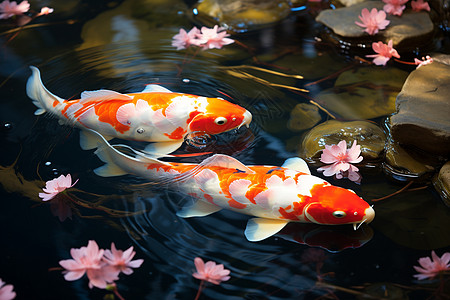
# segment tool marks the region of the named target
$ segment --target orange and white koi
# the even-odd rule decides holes
[[[145,151],[162,155],[172,152],[180,147],[187,135],[194,132],[204,133],[212,135],[238,128],[244,125],[248,127],[252,119],[251,113],[244,108],[220,98],[211,98],[179,93],[174,93],[163,87],[156,85],[149,85],[140,93],[123,94],[109,90],[86,91],[81,94],[81,98],[76,100],[65,100],[49,92],[42,83],[39,70],[31,65],[32,74],[28,80],[26,89],[28,95],[38,108],[34,115],[38,115],[48,112],[58,117],[61,123],[69,124],[98,131],[109,140],[114,137],[148,142],[155,142],[146,147]],[[94,144],[82,133],[80,141],[83,149],[92,149]]]
[[[312,176],[305,162],[297,157],[288,159],[282,166],[247,166],[230,156],[219,154],[213,155],[199,164],[167,162],[146,156],[126,146],[112,146],[98,133],[91,131],[88,133],[98,140],[96,155],[107,164],[95,169],[95,173],[104,177],[132,174],[160,183],[169,181],[171,186],[197,199],[193,206],[184,208],[176,214],[182,217],[192,217],[205,216],[225,208],[237,212],[257,217],[249,220],[245,232],[247,239],[251,241],[259,241],[275,234],[290,222],[299,222],[331,225],[352,224],[355,230],[363,223],[372,222],[375,213],[371,206],[351,190],[337,187],[318,177]],[[134,152],[134,157],[120,152],[120,147],[127,147],[127,152]]]

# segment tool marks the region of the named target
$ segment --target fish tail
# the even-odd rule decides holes
[[[97,144],[96,145],[97,150],[95,152],[99,159],[105,163],[105,165],[95,169],[94,173],[100,176],[105,177],[119,176],[128,174],[141,175],[147,172],[146,163],[163,166],[165,163],[153,158],[144,155],[125,145],[117,145],[111,146],[103,136],[94,130],[86,129],[84,133],[86,135],[93,141],[95,140]],[[130,156],[118,150],[122,148],[127,151],[136,155],[134,156]]]
[[[30,66],[32,73],[27,82],[26,88],[27,94],[33,101],[33,102],[38,108],[34,114],[36,115],[40,115],[48,111],[53,112],[52,108],[55,101],[57,101],[62,104],[64,100],[57,96],[49,92],[43,84],[40,75],[39,69],[33,66]]]

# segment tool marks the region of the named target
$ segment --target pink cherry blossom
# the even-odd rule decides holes
[[[64,278],[68,281],[73,281],[79,279],[86,273],[89,280],[89,288],[96,287],[104,289],[108,283],[112,283],[114,280],[118,280],[119,271],[102,260],[104,252],[104,250],[99,248],[96,242],[92,240],[90,240],[87,247],[76,248],[72,248],[70,252],[73,259],[61,260],[59,263],[65,270]]]
[[[191,45],[197,45],[197,47],[199,43],[198,36],[200,34],[200,30],[196,27],[194,27],[187,33],[184,29],[180,29],[178,34],[177,34],[173,37],[172,46],[177,47],[176,51],[177,50],[185,49],[187,48]]]
[[[15,15],[21,15],[29,10],[30,6],[30,5],[27,1],[23,1],[19,4],[15,1],[10,2],[9,0],[6,0],[0,3],[0,19],[7,19],[12,17]]]
[[[233,43],[234,40],[226,37],[230,34],[228,34],[223,30],[225,29],[216,25],[212,28],[202,27],[201,30],[201,34],[198,34],[199,44],[203,49],[211,49],[215,48],[219,49],[226,45]]]
[[[53,12],[55,10],[52,8],[46,7],[42,7],[40,13],[39,12],[37,16],[46,15],[47,15]]]
[[[383,43],[380,41],[377,43],[372,43],[372,47],[373,49],[377,54],[370,55],[366,55],[366,57],[374,57],[373,63],[377,65],[386,65],[387,61],[389,61],[391,57],[401,58],[400,57],[400,56],[396,50],[392,47],[393,43],[391,39],[387,45]]]
[[[16,297],[16,293],[13,290],[14,287],[11,284],[5,285],[5,281],[4,283],[0,278],[0,300],[10,300],[15,298]]]
[[[355,21],[356,25],[367,28],[364,31],[371,35],[377,34],[379,30],[384,30],[390,22],[389,20],[386,20],[386,14],[383,10],[379,11],[374,7],[370,12],[367,8],[363,8],[361,14],[359,18],[362,22]]]
[[[44,201],[46,201],[50,200],[60,193],[68,188],[73,187],[78,181],[79,180],[75,181],[72,185],[72,179],[70,173],[66,176],[62,175],[59,177],[52,180],[46,182],[46,186],[47,187],[43,188],[44,193],[39,193],[39,197]]]
[[[325,166],[318,168],[318,171],[324,171],[324,176],[332,176],[336,174],[338,179],[342,178],[342,172],[348,172],[349,174],[348,178],[354,181],[353,178],[356,178],[355,174],[359,169],[351,164],[356,163],[362,162],[363,158],[360,154],[360,146],[356,144],[356,139],[353,143],[350,149],[347,149],[347,145],[345,140],[341,140],[337,145],[331,145],[333,146],[326,145],[321,156],[321,162],[332,165]]]
[[[413,276],[420,280],[434,277],[439,273],[445,271],[450,271],[450,252],[445,253],[439,258],[433,250],[431,253],[431,259],[428,257],[423,257],[418,260],[420,266],[414,266],[414,269],[420,273]]]
[[[127,251],[117,250],[114,243],[111,244],[111,250],[105,250],[104,256],[104,260],[110,265],[116,268],[117,271],[122,272],[127,275],[133,274],[133,270],[130,268],[139,268],[143,262],[143,259],[133,260],[132,259],[136,253],[133,249],[133,247],[128,248]]]
[[[408,0],[383,0],[384,3],[386,3],[383,8],[383,9],[386,13],[394,15],[401,16],[406,6],[404,4],[408,2]]]
[[[421,66],[429,64],[433,62],[433,59],[429,56],[427,55],[426,57],[422,57],[422,60],[420,60],[416,58],[414,58],[414,61],[417,66],[416,69],[420,67]]]
[[[217,265],[215,262],[211,261],[206,262],[206,265],[200,257],[195,257],[194,261],[196,268],[196,272],[191,275],[197,279],[210,282],[214,284],[219,285],[222,281],[226,281],[230,279],[230,270],[224,268],[223,264]]]
[[[429,2],[425,2],[422,0],[418,0],[416,1],[411,1],[411,4],[412,10],[417,11],[417,12],[423,10],[430,11],[430,7],[428,3]]]

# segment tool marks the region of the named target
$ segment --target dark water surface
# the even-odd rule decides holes
[[[431,186],[421,191],[405,193],[375,204],[376,217],[372,223],[355,232],[349,227],[333,227],[291,224],[275,236],[258,243],[248,242],[243,233],[249,217],[228,211],[222,211],[203,218],[181,219],[175,214],[182,204],[191,201],[183,192],[148,184],[144,180],[130,176],[103,178],[94,174],[93,169],[103,165],[92,152],[79,149],[79,129],[59,125],[57,120],[46,115],[34,117],[35,108],[25,93],[25,83],[30,73],[28,65],[40,67],[44,83],[51,92],[63,98],[78,98],[81,91],[105,88],[125,93],[140,91],[148,83],[160,83],[171,90],[207,96],[223,97],[250,110],[254,117],[250,128],[223,134],[213,138],[210,145],[202,150],[231,155],[246,164],[280,165],[288,158],[296,156],[302,132],[291,132],[286,126],[290,111],[298,103],[309,102],[302,94],[277,86],[270,86],[268,82],[300,88],[305,84],[330,75],[353,62],[333,46],[315,40],[323,28],[315,24],[308,10],[296,13],[280,24],[267,29],[232,37],[254,50],[234,45],[198,54],[192,59],[193,52],[177,51],[169,44],[179,28],[168,20],[167,26],[156,26],[135,40],[98,38],[97,43],[87,43],[84,21],[26,29],[7,43],[8,35],[0,36],[3,43],[0,62],[1,131],[0,184],[0,224],[1,232],[0,279],[14,286],[18,299],[103,299],[106,291],[88,288],[86,279],[66,283],[58,268],[60,260],[70,258],[69,249],[85,246],[89,240],[94,240],[105,250],[113,242],[122,250],[134,245],[137,258],[144,258],[144,264],[131,275],[119,277],[118,289],[126,299],[194,299],[200,282],[192,277],[195,256],[222,263],[231,271],[231,279],[218,286],[209,284],[200,299],[336,299],[363,299],[362,293],[384,296],[388,299],[426,299],[437,288],[438,282],[432,282],[426,292],[413,277],[418,257],[429,256],[432,249],[440,255],[450,250],[450,212]],[[361,168],[363,179],[361,186],[347,180],[326,179],[333,184],[352,189],[366,200],[382,197],[403,187],[404,183],[391,180],[381,169],[379,161],[371,167]],[[73,215],[62,221],[64,215],[55,216],[55,207],[41,202],[37,195],[47,180],[69,173],[79,181],[62,207]],[[254,58],[275,65],[291,54],[298,64],[290,67],[306,78],[302,81],[235,66],[251,65],[278,70],[255,62]],[[333,81],[309,86],[311,97],[333,85]],[[318,263],[307,256],[313,248],[323,264],[318,274]],[[199,150],[185,144],[179,152],[194,152]],[[107,8],[101,6],[85,18],[91,18]],[[132,147],[143,148],[143,144],[132,142]],[[380,125],[385,117],[372,119]],[[200,162],[201,157],[182,160]],[[321,112],[322,122],[330,117]],[[194,25],[186,21],[185,29],[189,29]],[[312,175],[322,176],[312,167]]]

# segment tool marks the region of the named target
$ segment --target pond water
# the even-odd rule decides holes
[[[2,147],[0,162],[1,203],[0,218],[2,235],[0,279],[14,286],[18,299],[103,299],[109,292],[97,288],[89,289],[87,280],[65,281],[57,262],[70,258],[70,249],[84,246],[93,239],[105,250],[113,241],[119,250],[134,246],[137,259],[144,259],[143,265],[128,276],[121,275],[116,285],[124,299],[195,299],[200,281],[192,277],[195,256],[221,263],[231,271],[231,279],[219,285],[207,284],[199,299],[362,299],[370,295],[377,299],[423,299],[441,296],[439,279],[423,284],[413,278],[418,258],[428,256],[434,250],[440,255],[450,250],[450,212],[432,186],[425,181],[414,186],[425,188],[399,194],[374,204],[376,216],[373,222],[355,231],[349,226],[336,227],[301,224],[290,224],[276,235],[260,242],[250,242],[243,236],[248,216],[224,210],[206,217],[183,219],[175,215],[183,204],[192,200],[181,191],[148,183],[143,179],[128,175],[108,178],[98,176],[92,171],[103,164],[92,151],[83,151],[79,146],[79,129],[60,125],[54,117],[34,115],[35,107],[26,95],[25,86],[31,64],[40,68],[44,83],[51,92],[61,97],[77,99],[82,91],[105,88],[125,93],[141,91],[146,84],[157,83],[175,91],[213,97],[223,97],[248,109],[253,115],[252,126],[214,136],[201,151],[228,154],[247,164],[282,165],[285,159],[301,154],[301,138],[310,128],[293,130],[287,126],[291,110],[299,103],[308,103],[322,92],[333,87],[337,74],[345,68],[356,70],[363,68],[378,72],[377,68],[358,63],[352,58],[362,51],[340,48],[319,38],[325,29],[313,20],[316,13],[313,8],[299,9],[279,24],[231,37],[240,42],[219,50],[195,51],[178,51],[170,45],[172,37],[181,26],[189,30],[194,24],[190,18],[173,10],[157,20],[133,17],[128,4],[133,2],[100,1],[90,7],[85,3],[71,16],[56,13],[43,18],[44,25],[1,35],[2,49],[0,62],[1,84],[0,136]],[[363,178],[361,184],[342,179],[325,178],[332,184],[351,189],[367,201],[388,195],[402,188],[406,183],[382,171],[382,158],[360,167]],[[60,203],[42,203],[38,196],[46,181],[69,172],[79,182]],[[329,112],[344,120],[337,109],[319,110],[321,124],[331,118]],[[383,69],[408,73],[415,67],[393,64]],[[401,87],[382,85],[376,87],[379,93],[397,93]],[[388,113],[366,118],[382,127]],[[199,152],[197,148],[185,143],[178,153]],[[430,49],[443,52],[444,42],[437,40]],[[321,164],[311,164],[311,174],[324,178],[316,169]],[[179,159],[188,162],[200,162],[205,156]],[[141,149],[145,144],[128,142],[133,147]],[[282,74],[302,75],[304,79],[287,77]],[[120,140],[112,140],[113,144],[128,143]],[[283,74],[269,73],[263,70],[273,70]]]

